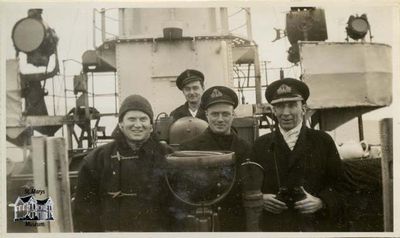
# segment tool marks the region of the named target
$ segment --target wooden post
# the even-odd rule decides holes
[[[72,232],[72,217],[71,210],[70,191],[68,164],[68,159],[66,147],[66,143],[64,138],[57,138],[53,137],[47,139],[47,164],[48,184],[49,196],[53,199],[54,207],[54,215],[55,221],[50,223],[50,232]]]
[[[47,154],[47,158],[46,160],[47,164],[48,186],[48,191],[49,191],[48,195],[53,201],[54,206],[53,207],[54,221],[50,222],[50,232],[60,232],[60,228],[62,224],[60,224],[63,218],[61,215],[62,205],[60,202],[61,200],[60,195],[57,184],[58,177],[57,153],[57,149],[55,145],[55,138],[48,138],[46,142],[47,142],[47,149],[46,147]]]
[[[46,137],[42,136],[39,137],[33,136],[31,140],[32,142],[32,158],[33,174],[34,188],[37,189],[44,190],[44,195],[34,194],[37,199],[43,199],[48,196],[48,191],[46,183],[46,149],[45,151],[46,143]],[[37,229],[39,233],[46,232],[50,232],[49,223],[45,222],[44,226],[38,226]],[[40,197],[44,196],[46,197]]]
[[[70,185],[69,168],[68,152],[65,139],[63,138],[57,138],[56,143],[58,150],[58,156],[60,168],[59,171],[60,171],[61,179],[59,186],[61,191],[61,197],[63,206],[62,215],[64,223],[64,227],[63,232],[73,232],[72,212],[71,203]]]
[[[393,166],[393,118],[386,118],[380,121],[380,132],[382,151],[382,158],[381,162],[382,174],[382,184],[383,200],[384,232],[393,232]]]

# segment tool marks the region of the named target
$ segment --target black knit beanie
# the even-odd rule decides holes
[[[136,110],[141,111],[145,113],[150,117],[151,123],[153,123],[153,116],[154,116],[151,104],[149,102],[147,99],[139,95],[131,95],[126,98],[125,98],[120,107],[119,112],[119,122],[121,122],[126,112],[130,111],[131,110]]]

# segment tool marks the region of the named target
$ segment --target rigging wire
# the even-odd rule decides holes
[[[241,9],[230,15],[227,17],[232,17],[236,15],[245,9],[242,8]]]
[[[119,22],[119,19],[105,15],[105,18],[112,20],[116,22]]]
[[[231,32],[239,29],[242,28],[248,24],[245,23],[241,25],[239,25],[239,26],[229,30]]]

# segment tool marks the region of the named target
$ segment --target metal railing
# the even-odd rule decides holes
[[[229,33],[234,34],[242,35],[251,42],[253,39],[252,33],[251,14],[250,8],[239,8],[239,9],[228,15],[228,19],[229,25],[233,25],[235,26],[229,29]]]
[[[119,9],[117,8],[109,8],[107,9],[103,8],[99,10],[97,9],[93,9],[93,16],[92,20],[93,26],[93,46],[95,50],[98,47],[97,42],[97,32],[100,32],[101,38],[101,44],[110,38],[106,37],[111,35],[111,39],[116,39],[118,36],[118,32],[106,31],[111,28],[107,27],[110,24],[106,24],[112,22],[118,25],[119,25],[120,20],[116,17],[115,16],[115,12],[112,11],[117,10]],[[98,26],[96,19],[99,15],[100,19],[100,26]],[[118,31],[119,27],[116,27],[117,31]],[[116,14],[118,17],[118,12]]]

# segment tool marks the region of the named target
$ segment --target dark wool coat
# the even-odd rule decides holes
[[[74,205],[74,223],[75,231],[95,232],[102,231],[168,231],[169,221],[166,204],[168,192],[164,177],[165,169],[165,151],[155,138],[150,137],[136,153],[129,146],[122,132],[118,129],[114,141],[96,149],[84,158],[84,163],[79,173],[77,190]],[[118,162],[117,151],[123,156],[130,156],[134,159],[123,159]],[[118,196],[119,191],[123,192]]]
[[[236,170],[243,161],[249,158],[251,150],[250,144],[246,141],[238,137],[236,133],[229,137],[216,135],[208,127],[201,135],[181,145],[181,150],[197,150],[220,151],[231,151],[235,152]],[[220,231],[245,231],[245,219],[241,196],[241,185],[239,180],[236,181],[232,189],[226,197],[220,202],[216,204],[215,208],[220,207],[219,214]]]
[[[187,101],[186,103],[180,106],[171,112],[170,116],[173,117],[173,121],[175,121],[181,118],[189,116],[191,117],[192,115],[189,110],[188,103]],[[205,110],[200,106],[196,114],[196,118],[202,119],[203,120],[207,122],[206,113],[205,115]]]
[[[293,209],[289,209],[280,214],[276,215],[263,210],[261,221],[261,229],[264,231],[334,231],[338,229],[337,225],[341,215],[342,205],[342,197],[338,190],[338,185],[341,181],[343,177],[341,161],[335,145],[331,137],[324,132],[311,129],[303,126],[299,135],[298,140],[292,152],[284,140],[282,134],[277,130],[269,134],[262,136],[256,140],[253,149],[252,160],[262,165],[264,169],[264,180],[261,191],[265,194],[277,194],[279,189],[277,177],[277,172],[274,160],[274,153],[276,159],[281,186],[292,187],[299,186],[303,186],[306,191],[322,200],[326,207],[310,215],[302,215]]]

